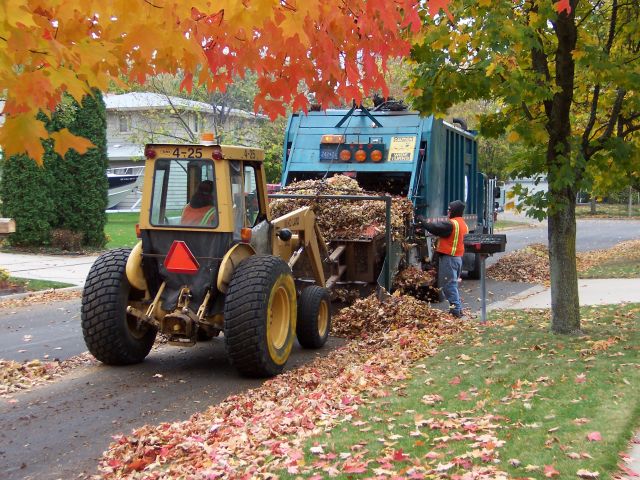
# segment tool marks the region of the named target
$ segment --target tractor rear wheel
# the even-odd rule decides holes
[[[314,285],[308,287],[303,290],[299,300],[297,325],[296,329],[298,341],[303,348],[314,349],[320,348],[326,343],[329,333],[331,321],[330,302],[330,294],[328,289]]]
[[[254,377],[264,377],[276,375],[282,371],[289,357],[293,344],[296,328],[296,291],[292,273],[287,263],[278,257],[267,255],[254,255],[242,261],[234,273],[228,288],[224,309],[224,333],[226,349],[232,363],[241,374]]]
[[[138,328],[136,318],[126,313],[128,302],[133,290],[126,277],[125,269],[130,249],[116,249],[103,254],[95,261],[88,274],[82,294],[81,322],[84,339],[90,353],[100,361],[110,365],[122,365],[138,363],[144,360],[154,343],[157,331],[152,326],[144,325]]]

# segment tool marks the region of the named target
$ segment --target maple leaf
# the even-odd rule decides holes
[[[94,146],[91,141],[83,137],[77,136],[71,133],[66,127],[56,132],[51,132],[50,137],[54,139],[54,149],[60,156],[64,156],[67,151],[72,149],[76,150],[79,154],[84,154],[90,148]]]
[[[577,476],[581,478],[588,479],[597,479],[599,476],[599,472],[595,471],[590,471],[585,469],[581,469],[576,472]]]
[[[586,381],[586,375],[585,373],[581,373],[575,376],[575,383],[578,384],[585,383]]]
[[[545,465],[543,470],[544,472],[545,477],[550,478],[561,475],[560,474],[560,472],[556,470],[554,466],[552,465]]]
[[[602,439],[600,432],[595,431],[587,434],[587,440],[590,441],[601,441]]]
[[[461,383],[461,380],[459,376],[454,376],[449,382],[450,385],[457,385]]]
[[[556,4],[555,6],[558,13],[562,13],[562,12],[566,11],[567,15],[571,13],[571,9],[570,0],[559,0]]]

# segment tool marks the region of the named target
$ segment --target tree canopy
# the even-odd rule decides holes
[[[538,212],[548,214],[551,267],[552,325],[555,331],[569,332],[580,329],[575,258],[575,198],[578,191],[599,182],[615,183],[618,188],[633,182],[640,174],[640,6],[637,2],[622,0],[572,0],[560,8],[550,0],[457,0],[450,5],[453,18],[436,17],[433,21],[425,20],[423,41],[411,53],[417,67],[411,87],[419,110],[443,112],[453,104],[472,99],[494,100],[501,108],[482,115],[480,129],[486,136],[507,133],[508,139],[526,146],[512,164],[513,170],[521,176],[546,175],[549,183],[549,194],[536,197]]]
[[[224,91],[233,78],[251,70],[256,73],[258,90],[253,107],[272,116],[283,115],[287,104],[295,110],[307,110],[308,99],[294,87],[302,83],[325,108],[343,99],[360,101],[363,96],[381,89],[386,96],[384,70],[388,58],[407,55],[410,49],[407,34],[418,31],[420,2],[413,0],[354,0],[347,2],[336,0],[219,0],[213,4],[208,0],[181,2],[154,0],[135,2],[120,0],[87,0],[79,3],[60,0],[13,0],[0,5],[0,41],[4,43],[0,56],[0,90],[6,92],[5,123],[0,130],[0,143],[7,155],[26,152],[34,159],[42,159],[43,148],[40,139],[54,138],[59,154],[72,147],[81,152],[91,145],[65,129],[50,133],[36,116],[41,111],[53,111],[65,91],[79,101],[94,88],[104,90],[122,73],[142,83],[148,75],[184,71],[183,89],[190,90],[194,84],[204,85],[209,91]],[[448,0],[431,0],[429,7],[434,12],[446,5]]]

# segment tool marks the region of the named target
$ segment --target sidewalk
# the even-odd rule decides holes
[[[580,306],[628,303],[640,303],[640,279],[579,279],[578,283]],[[551,302],[550,289],[543,286],[535,286],[503,301],[492,303],[487,306],[487,310],[508,309],[550,308]]]
[[[31,279],[47,280],[68,283],[78,286],[83,286],[90,267],[98,256],[55,256],[24,254],[17,254],[0,252],[0,267],[8,270],[12,276]]]

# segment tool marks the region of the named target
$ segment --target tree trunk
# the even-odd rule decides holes
[[[590,213],[593,215],[597,214],[596,213],[596,198],[594,194],[593,193],[590,202]]]
[[[551,284],[552,331],[556,333],[568,334],[580,332],[580,320],[578,286],[575,243],[576,239],[575,198],[572,192],[568,190],[557,192],[550,191],[550,201],[559,206],[548,215],[548,232]]]

